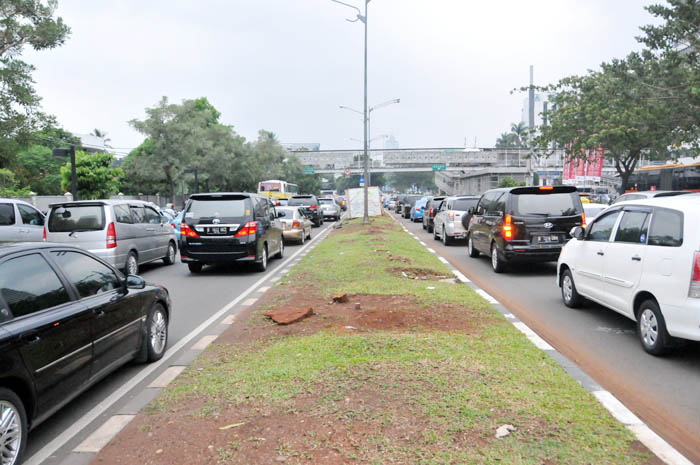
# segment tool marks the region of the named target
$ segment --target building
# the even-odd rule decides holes
[[[281,143],[283,148],[289,151],[320,151],[320,143]]]
[[[534,98],[534,127],[537,128],[537,127],[547,123],[546,116],[548,111],[552,109],[549,100],[552,94],[544,93],[535,93]],[[521,111],[521,122],[525,124],[526,127],[529,127],[529,98],[527,97],[523,99]]]

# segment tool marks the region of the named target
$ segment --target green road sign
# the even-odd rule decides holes
[[[432,170],[435,171],[439,171],[446,170],[446,164],[433,164],[432,166]]]
[[[304,167],[304,173],[307,174],[314,174],[315,172],[315,171],[314,167]]]

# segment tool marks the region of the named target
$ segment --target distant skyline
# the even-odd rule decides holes
[[[274,132],[282,143],[317,142],[324,149],[359,148],[350,138],[362,139],[362,116],[338,109],[340,105],[362,109],[362,24],[345,22],[353,11],[327,0],[270,0],[150,1],[90,2],[75,0],[59,0],[58,13],[73,30],[63,47],[38,53],[25,49],[25,58],[37,67],[34,76],[44,111],[55,115],[65,130],[86,134],[97,128],[106,132],[117,151],[136,147],[144,138],[128,126],[129,119],[144,119],[146,107],[154,106],[165,95],[173,102],[204,96],[221,112],[221,121],[248,139],[255,139],[260,128]],[[535,84],[544,85],[571,74],[579,74],[640,48],[635,39],[641,26],[655,21],[643,8],[654,1],[561,0],[480,2],[462,1],[373,0],[369,5],[369,105],[400,97],[402,103],[373,111],[371,134],[392,134],[403,147],[461,146],[465,145],[493,146],[498,136],[520,120],[524,94],[510,91],[528,84],[530,65],[534,65]]]

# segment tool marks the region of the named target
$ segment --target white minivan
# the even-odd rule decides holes
[[[558,260],[557,279],[565,306],[578,307],[584,298],[597,302],[637,322],[638,332],[644,350],[653,355],[660,355],[673,345],[674,338],[700,341],[700,196],[689,195],[632,201],[615,204],[603,212],[584,230],[578,227],[570,231],[573,239],[564,247]]]

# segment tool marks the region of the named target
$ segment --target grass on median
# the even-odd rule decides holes
[[[336,293],[414,296],[417,306],[403,310],[439,312],[447,306],[460,305],[478,331],[465,332],[457,324],[451,332],[422,326],[388,331],[344,331],[326,329],[306,335],[289,335],[243,343],[214,344],[151,406],[151,416],[142,418],[152,432],[187,441],[198,436],[168,424],[185,417],[190,428],[205,429],[228,423],[241,426],[213,433],[220,463],[269,463],[282,455],[288,463],[408,463],[431,464],[461,463],[507,464],[578,463],[613,464],[646,463],[648,456],[633,449],[634,437],[600,406],[581,386],[509,324],[468,286],[441,281],[450,271],[388,218],[377,218],[369,229],[353,221],[324,240],[277,286],[286,296],[314,289],[324,301]],[[494,439],[495,429],[504,424],[515,425],[516,431],[501,439]],[[401,273],[418,274],[428,279],[409,279]]]

